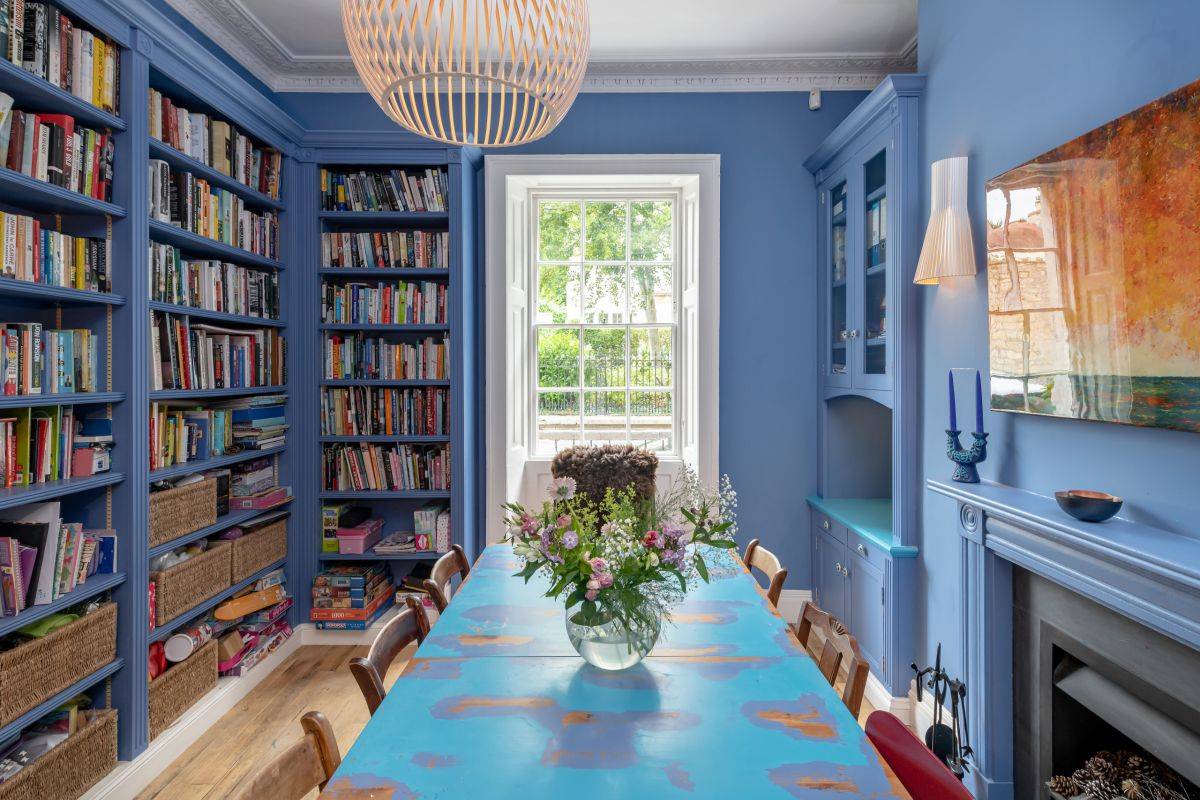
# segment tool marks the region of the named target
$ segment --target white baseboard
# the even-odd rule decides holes
[[[781,592],[778,610],[785,620],[790,624],[795,622],[798,618],[804,603],[812,599],[812,592],[808,590],[785,590]]]
[[[80,800],[132,800],[191,746],[208,730],[302,645],[302,635],[297,631],[245,676],[220,678],[217,686],[198,701],[171,726],[150,743],[145,751],[132,761],[119,763],[117,767],[83,796]]]

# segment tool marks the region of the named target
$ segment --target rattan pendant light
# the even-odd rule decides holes
[[[544,137],[562,120],[578,93],[586,67],[590,35],[587,0],[342,0],[343,26],[355,67],[369,92],[393,121],[421,136],[450,144],[501,147],[525,143]]]

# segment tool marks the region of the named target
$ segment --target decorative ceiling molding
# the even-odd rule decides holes
[[[790,56],[681,60],[592,61],[581,89],[585,92],[684,92],[848,90],[871,90],[888,74],[915,72],[917,61],[915,37],[897,54]],[[349,57],[295,55],[238,0],[166,0],[170,4],[271,89],[278,92],[365,92]]]

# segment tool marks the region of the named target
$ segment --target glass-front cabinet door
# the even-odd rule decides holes
[[[849,228],[850,214],[848,190],[849,182],[845,176],[839,176],[826,182],[823,187],[827,225],[825,249],[825,280],[828,287],[827,327],[827,383],[832,386],[847,387],[852,386],[851,371],[852,365],[851,348],[852,312],[849,261]]]
[[[889,243],[889,137],[881,137],[862,150],[854,178],[861,182],[861,205],[856,209],[861,221],[860,234],[853,245],[857,250],[849,261],[856,274],[850,284],[855,287],[853,308],[855,323],[851,337],[854,346],[852,356],[855,388],[891,390],[891,364],[889,318],[889,274],[893,269]]]

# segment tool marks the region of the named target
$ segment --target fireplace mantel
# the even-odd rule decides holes
[[[961,632],[963,675],[973,716],[969,726],[977,764],[967,783],[977,798],[1009,800],[1013,797],[1012,659],[1012,565],[1024,568],[1200,651],[1200,538],[1178,534],[1118,517],[1103,523],[1080,523],[1062,512],[1053,498],[996,483],[965,484],[930,479],[927,489],[958,501],[957,527],[961,537],[960,574],[963,597]]]

